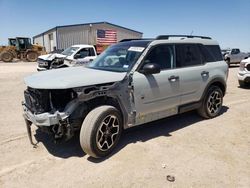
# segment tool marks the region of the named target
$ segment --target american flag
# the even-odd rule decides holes
[[[97,44],[105,44],[107,45],[117,43],[117,32],[114,30],[97,30]]]

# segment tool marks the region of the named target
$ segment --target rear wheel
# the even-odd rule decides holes
[[[11,62],[12,61],[14,57],[13,56],[10,52],[6,51],[4,53],[3,51],[0,55],[0,59],[5,62]]]
[[[33,62],[37,61],[38,57],[38,54],[35,52],[28,52],[26,56],[26,58],[29,62]]]
[[[221,89],[217,86],[211,86],[208,90],[208,91],[204,99],[203,100],[201,107],[198,110],[198,114],[203,117],[208,119],[209,118],[217,117],[221,110],[223,102],[223,94]]]
[[[91,156],[97,158],[104,157],[111,153],[117,144],[121,135],[122,129],[122,119],[119,111],[115,107],[106,105],[105,106],[101,106],[94,109],[87,115],[82,125],[80,135],[80,143],[83,150],[85,152]]]

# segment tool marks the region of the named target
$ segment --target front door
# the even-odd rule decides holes
[[[180,103],[180,99],[179,78],[175,76],[176,71],[172,69],[174,62],[174,46],[166,44],[161,44],[151,48],[152,49],[144,59],[138,71],[134,72],[133,77],[134,94],[134,98],[136,114],[136,125],[152,121],[172,115],[178,113],[178,106]],[[161,72],[156,74],[146,74],[140,73],[140,69],[143,69],[143,65],[147,64],[150,63],[158,64],[161,68]]]

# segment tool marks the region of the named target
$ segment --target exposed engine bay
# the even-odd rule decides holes
[[[24,91],[25,101],[23,104],[23,106],[25,113],[25,117],[28,121],[26,122],[28,130],[32,123],[36,125],[42,131],[50,134],[54,136],[55,141],[63,140],[67,140],[74,136],[74,132],[80,129],[83,121],[86,115],[94,108],[100,105],[104,104],[108,104],[114,106],[122,112],[122,114],[133,114],[127,112],[131,110],[129,95],[123,96],[117,92],[121,91],[121,86],[117,86],[120,84],[112,83],[107,83],[105,84],[95,85],[91,86],[81,87],[70,89],[36,89],[29,87]],[[124,122],[128,122],[128,117],[124,117]],[[33,143],[32,140],[31,135],[29,135],[31,143]]]

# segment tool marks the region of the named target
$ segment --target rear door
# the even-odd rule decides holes
[[[176,72],[178,72],[181,95],[180,104],[182,105],[190,103],[199,101],[203,93],[204,89],[205,86],[209,76],[209,71],[207,71],[206,65],[203,65],[201,52],[198,44],[177,44],[176,46],[175,44],[176,60],[176,65],[175,63]]]

